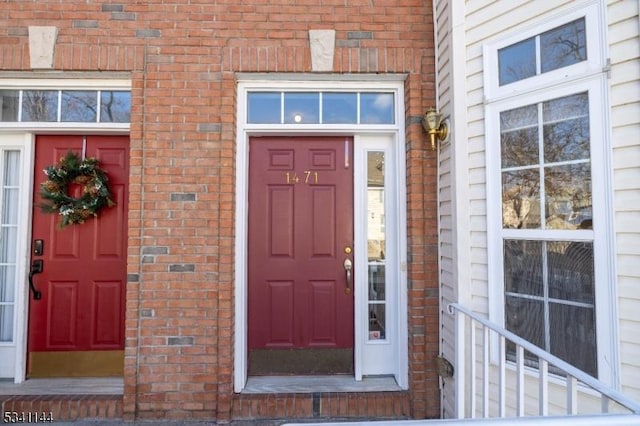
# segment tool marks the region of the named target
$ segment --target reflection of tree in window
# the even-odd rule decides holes
[[[500,116],[501,138],[501,159],[503,168],[509,167],[535,165],[539,162],[538,123],[538,117],[537,106],[536,104],[501,112]]]
[[[591,192],[590,163],[583,163],[545,168],[546,218],[545,217],[546,227],[552,229],[575,229],[579,225],[574,214],[580,212],[584,214],[591,211],[592,199]]]
[[[103,121],[113,122],[114,114],[113,110],[114,106],[115,98],[112,92],[105,92],[102,97],[101,108],[102,117]]]
[[[543,33],[540,38],[541,60],[541,69],[543,73],[584,61],[587,59],[586,43],[585,24],[584,18],[572,22]]]
[[[103,91],[101,93],[100,122],[126,123],[130,122],[130,109],[131,101],[130,92],[120,91]]]
[[[58,92],[56,91],[25,90],[23,93],[22,112],[22,121],[47,122],[57,121],[57,116]]]
[[[512,229],[537,228],[541,226],[541,200],[544,204],[545,229],[575,229],[582,220],[591,218],[592,201],[588,96],[585,92],[505,111],[500,113],[503,211],[503,227]],[[539,112],[542,112],[542,123],[539,122]],[[543,173],[544,187],[540,180]],[[542,157],[539,149],[543,149]]]
[[[588,160],[590,156],[590,143],[588,99],[587,92],[550,100],[543,103],[544,158],[546,163],[575,160]]]
[[[68,122],[96,122],[97,106],[97,93],[94,91],[62,91],[61,121]]]
[[[503,227],[515,229],[531,229],[540,227],[540,181],[538,171],[534,169],[503,173],[502,181],[503,195]]]
[[[581,62],[587,59],[585,23],[584,17],[533,37],[521,41],[502,48],[498,50],[498,77],[500,86],[529,78],[539,74],[544,73]],[[539,41],[540,49],[536,54],[536,40]]]

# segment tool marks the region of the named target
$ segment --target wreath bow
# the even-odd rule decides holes
[[[101,208],[114,206],[115,204],[111,198],[108,185],[108,178],[105,172],[99,168],[99,162],[96,158],[90,157],[83,159],[70,150],[66,155],[59,160],[57,165],[48,167],[43,170],[48,179],[41,183],[40,195],[46,202],[41,204],[42,211],[48,213],[57,213],[62,217],[59,226],[63,228],[71,224],[82,223],[89,218],[96,215]],[[68,194],[69,187],[72,182],[83,187],[82,195],[76,199]]]

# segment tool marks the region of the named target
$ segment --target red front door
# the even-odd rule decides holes
[[[255,137],[250,140],[248,269],[249,303],[249,374],[290,374],[351,373],[353,368],[353,303],[352,280],[348,282],[344,264],[345,260],[352,261],[353,227],[353,207],[352,138],[336,137]]]
[[[129,136],[37,136],[36,143],[31,262],[42,260],[42,273],[33,276],[34,287],[41,292],[41,299],[35,300],[33,291],[30,298],[28,348],[28,377],[57,376],[102,376],[122,374],[123,364],[126,268]],[[54,164],[70,150],[80,155],[98,158],[100,167],[107,173],[111,197],[117,204],[113,207],[104,207],[98,213],[98,217],[89,219],[83,224],[73,224],[61,229],[58,214],[43,213],[38,206],[43,202],[39,195],[40,183],[47,179],[42,169]],[[69,189],[78,197],[81,187]]]

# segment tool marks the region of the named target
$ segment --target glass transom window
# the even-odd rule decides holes
[[[395,108],[395,102],[394,93],[388,92],[273,92],[257,91],[247,93],[247,124],[355,124],[378,125],[386,125],[395,124],[394,112]]]
[[[0,122],[47,122],[92,123],[130,123],[131,95],[129,91],[117,90],[0,90]]]
[[[518,42],[498,50],[499,76],[499,85],[501,86],[581,62],[587,60],[587,49],[585,27],[585,19],[581,18],[522,41]]]

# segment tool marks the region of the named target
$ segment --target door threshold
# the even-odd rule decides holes
[[[95,378],[45,378],[29,379],[21,383],[17,384],[10,381],[0,381],[0,395],[36,395],[40,396],[47,395],[123,395],[124,386],[122,377],[99,377]]]
[[[394,377],[390,376],[385,376],[365,377],[360,381],[356,381],[353,376],[343,375],[311,376],[306,375],[302,376],[249,376],[245,387],[241,393],[248,394],[289,393],[356,392],[376,392],[399,391],[403,390],[397,384]]]

